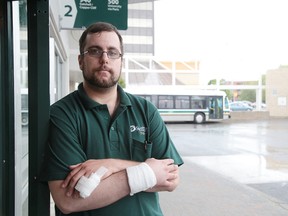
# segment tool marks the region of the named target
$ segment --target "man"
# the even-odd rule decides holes
[[[49,149],[47,155],[44,172],[44,180],[48,182],[50,190],[56,205],[56,215],[104,215],[111,216],[115,215],[128,216],[155,216],[162,215],[157,192],[162,191],[172,191],[177,187],[179,180],[178,166],[183,163],[169,136],[168,132],[156,108],[149,102],[143,99],[124,92],[117,84],[121,74],[123,51],[123,42],[121,36],[115,27],[107,23],[100,22],[91,25],[83,33],[79,41],[80,49],[80,54],[78,58],[80,68],[83,74],[84,80],[79,86],[77,91],[71,93],[51,106],[50,115]],[[92,181],[92,174],[104,168],[108,171],[99,176],[99,184]],[[81,189],[91,191],[83,199]]]

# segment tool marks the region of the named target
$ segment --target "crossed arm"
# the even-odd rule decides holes
[[[66,214],[74,212],[90,210],[107,206],[130,194],[130,188],[128,183],[128,179],[126,171],[127,167],[138,165],[140,162],[116,159],[101,159],[99,160],[89,160],[83,163],[71,166],[71,171],[65,180],[50,181],[49,186],[54,202],[61,211]],[[152,169],[157,179],[157,184],[152,188],[145,192],[172,191],[177,187],[179,181],[178,166],[173,164],[175,162],[171,159],[158,160],[152,158],[145,161]],[[79,179],[83,176],[89,177],[94,172],[102,166],[106,167],[108,171],[103,177],[100,183],[90,196],[84,199],[80,197],[78,193],[74,188]]]

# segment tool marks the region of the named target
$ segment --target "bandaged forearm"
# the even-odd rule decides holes
[[[104,167],[100,167],[96,172],[91,174],[88,178],[84,176],[81,177],[77,183],[75,187],[76,190],[79,191],[81,197],[84,198],[89,197],[93,191],[99,184],[103,175],[109,170]]]
[[[147,163],[142,163],[138,165],[126,168],[128,178],[128,182],[130,187],[130,194],[131,196],[135,194],[136,193],[147,190],[147,189],[151,188],[156,185],[157,181],[156,177],[154,172]]]

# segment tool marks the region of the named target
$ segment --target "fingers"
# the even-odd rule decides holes
[[[169,170],[170,173],[174,172],[178,172],[178,168],[179,169],[178,165],[172,164],[171,164],[168,166]]]
[[[91,169],[87,169],[84,163],[80,163],[82,164],[73,165],[69,167],[72,169],[65,179],[62,184],[62,188],[66,188],[66,195],[68,196],[75,195],[75,191],[74,189],[77,183],[82,176],[84,176],[89,177],[93,171]]]
[[[62,184],[62,188],[66,188],[66,195],[68,196],[75,195],[75,191],[74,189],[77,183],[82,176],[89,178],[91,174],[95,172],[100,167],[105,165],[102,164],[106,161],[96,160],[88,160],[84,162],[75,165],[71,165],[69,168],[72,170],[70,172],[65,179]],[[112,174],[112,171],[109,170],[109,171],[105,173],[105,174],[101,179],[107,178],[108,176]]]
[[[74,169],[82,164],[83,163],[77,163],[79,164],[72,165],[68,168],[72,169],[70,170]]]
[[[168,175],[170,175],[169,179],[166,180],[163,184],[154,186],[154,187],[147,190],[145,191],[148,192],[155,192],[166,191],[170,192],[174,190],[178,186],[179,182],[179,175],[175,173],[171,173]]]
[[[67,196],[71,196],[74,192],[75,185],[76,185],[81,176],[77,174],[75,175],[71,174],[71,171],[70,173],[64,181],[62,185],[63,188],[66,188],[66,194]]]
[[[170,172],[168,175],[167,181],[172,181],[176,179],[178,179],[179,176],[178,171],[172,171],[174,172]]]
[[[63,188],[67,187],[71,180],[75,175],[76,174],[81,170],[81,166],[80,165],[82,164],[77,164],[79,165],[74,165],[69,167],[73,170],[67,175],[67,176],[63,182],[62,185]]]
[[[164,187],[165,188],[170,188],[171,181],[176,181],[178,178],[178,166],[174,164],[174,160],[172,159],[163,159],[159,160],[152,158],[150,158],[145,161],[152,169],[154,172],[155,176],[157,180],[157,186],[160,188]]]

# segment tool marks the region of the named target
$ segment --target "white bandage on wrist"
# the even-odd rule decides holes
[[[130,187],[130,194],[131,196],[135,194],[136,193],[147,190],[147,189],[151,188],[156,185],[157,181],[156,177],[154,172],[147,163],[142,163],[138,165],[126,168],[128,178],[128,182]]]
[[[81,177],[77,183],[75,187],[76,190],[80,192],[80,196],[83,198],[89,197],[93,190],[97,187],[100,182],[101,178],[108,170],[108,169],[102,166],[96,172],[91,174],[88,178],[84,176]]]

